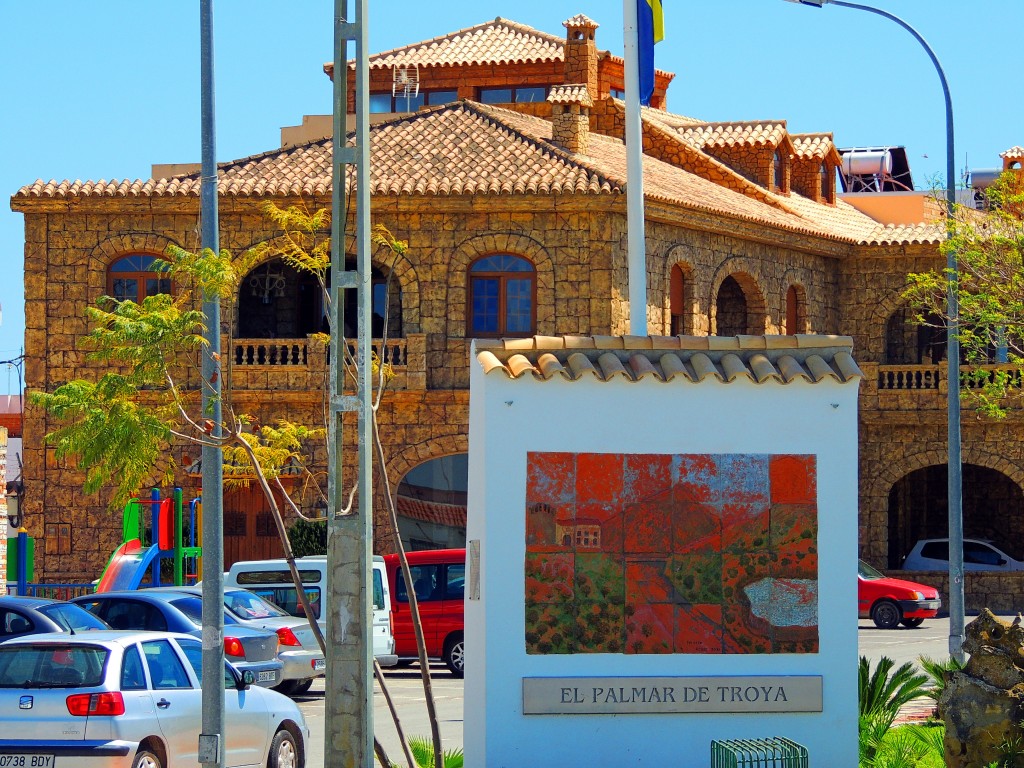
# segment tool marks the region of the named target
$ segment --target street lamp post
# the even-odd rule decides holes
[[[961,437],[959,343],[958,261],[955,251],[950,248],[947,252],[947,358],[948,384],[947,403],[948,425],[947,431],[948,449],[949,601],[950,621],[949,638],[949,654],[963,663],[964,615]],[[943,69],[932,48],[915,29],[899,17],[875,7],[838,0],[786,0],[788,1],[819,8],[826,4],[861,10],[885,17],[907,30],[923,47],[933,64],[941,82],[945,104],[946,132],[946,182],[947,228],[953,227],[955,207],[954,131],[951,96]]]

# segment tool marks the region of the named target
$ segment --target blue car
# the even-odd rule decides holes
[[[79,606],[64,601],[38,597],[4,596],[0,598],[0,641],[29,634],[66,632],[75,633],[92,630],[109,629],[108,625],[96,616]]]
[[[194,595],[170,590],[105,592],[77,597],[72,602],[102,619],[113,629],[174,632],[188,634],[198,638],[202,637],[202,606],[200,598]],[[225,657],[240,671],[251,671],[258,686],[273,687],[281,683],[282,663],[278,658],[278,637],[274,632],[242,626],[225,611],[225,628],[224,647]]]

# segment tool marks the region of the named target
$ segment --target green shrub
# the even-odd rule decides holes
[[[434,751],[431,739],[424,737],[410,737],[409,742],[411,752],[419,768],[434,768]],[[442,754],[443,768],[463,768],[464,762],[462,749],[445,750]]]
[[[300,557],[312,555],[327,555],[327,524],[326,520],[313,522],[299,519],[287,531],[289,541],[295,557]]]
[[[881,657],[873,673],[868,659],[861,655],[859,663],[858,684],[859,714],[863,717],[888,719],[890,725],[901,707],[908,702],[925,695],[926,691],[924,684],[928,679],[927,675],[916,671],[913,665],[908,662],[892,672],[895,662],[887,657]]]

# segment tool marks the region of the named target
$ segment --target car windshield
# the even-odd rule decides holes
[[[229,611],[239,618],[247,620],[275,617],[289,617],[290,615],[253,593],[243,590],[225,592],[225,605]]]
[[[858,560],[858,573],[861,578],[867,580],[873,580],[885,578],[885,575],[862,560]]]
[[[38,611],[49,618],[68,632],[110,629],[109,625],[98,617],[77,605],[61,603],[55,603],[39,606]]]
[[[43,644],[8,644],[0,645],[0,688],[74,688],[99,686],[103,681],[105,667],[109,653],[105,647],[51,643]]]

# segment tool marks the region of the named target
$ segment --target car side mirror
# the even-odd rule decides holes
[[[1002,566],[1006,565],[1008,561],[1004,558],[1000,558],[999,561],[999,565]]]
[[[241,674],[240,682],[238,686],[239,690],[244,690],[256,683],[256,675],[250,670],[244,670]]]

